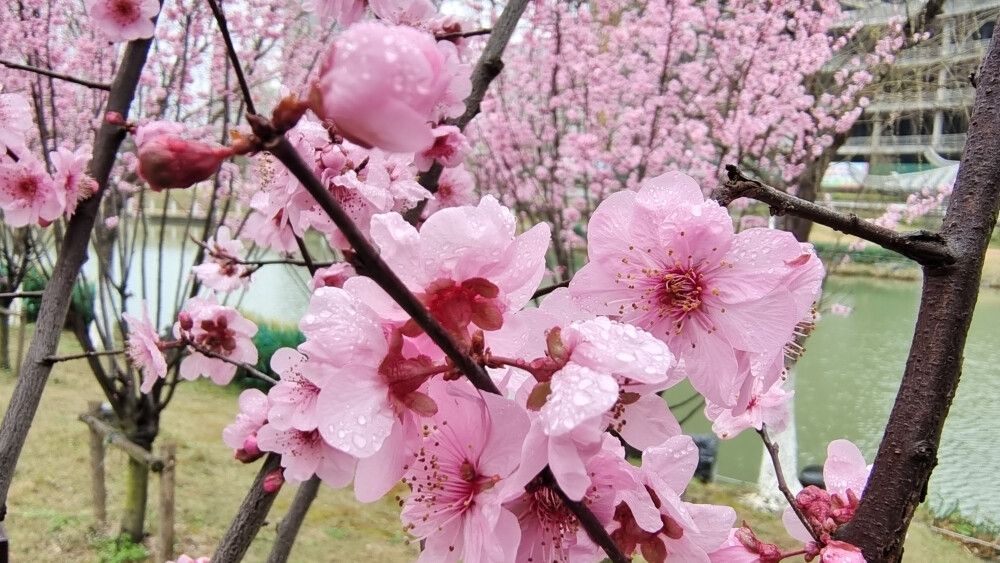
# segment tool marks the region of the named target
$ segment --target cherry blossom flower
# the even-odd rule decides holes
[[[708,401],[705,410],[706,417],[713,421],[712,430],[722,439],[733,438],[744,430],[751,428],[760,430],[765,423],[770,431],[781,432],[788,424],[788,404],[795,392],[786,392],[781,388],[780,381],[772,386],[765,392],[761,391],[763,379],[751,376],[746,381],[752,388],[747,406],[738,414],[734,414],[736,409],[725,408]]]
[[[221,359],[207,356],[195,350],[181,362],[179,373],[182,378],[192,380],[202,376],[209,376],[217,385],[227,385],[235,375],[237,367],[233,362],[253,364],[257,362],[258,354],[251,338],[257,331],[257,326],[252,322],[242,317],[234,308],[218,305],[214,297],[208,298],[191,298],[185,304],[172,330],[175,337],[219,355],[228,358],[228,362]]]
[[[315,12],[323,21],[328,22],[335,21],[343,27],[346,27],[358,21],[363,17],[365,9],[365,0],[305,0],[302,7],[307,11]]]
[[[257,444],[257,432],[266,424],[270,405],[268,398],[264,393],[256,389],[247,389],[240,394],[238,401],[240,412],[236,417],[235,422],[227,426],[222,433],[223,440],[226,445],[234,449],[236,458],[246,463],[259,458],[262,454]]]
[[[349,140],[366,147],[375,146],[391,152],[412,152],[426,150],[435,141],[427,120],[448,85],[443,57],[431,36],[412,28],[365,21],[352,26],[339,36],[323,59],[319,77],[313,88],[310,99],[312,108],[321,118],[333,120],[339,133]]]
[[[669,439],[661,445],[644,451],[640,473],[653,501],[660,513],[661,523],[659,530],[650,530],[637,520],[637,525],[629,525],[627,520],[621,523],[623,530],[632,532],[632,540],[642,547],[642,552],[649,562],[661,562],[671,557],[693,561],[708,561],[708,554],[718,549],[726,542],[736,517],[735,511],[730,507],[694,504],[682,501],[680,496],[693,476],[698,462],[698,450],[690,436],[680,435]]]
[[[143,301],[141,320],[126,313],[122,315],[128,326],[127,348],[126,352],[133,365],[144,372],[145,376],[140,387],[141,392],[149,393],[157,380],[165,378],[167,370],[167,364],[160,348],[160,340],[158,332],[150,320],[147,305]]]
[[[317,366],[315,360],[311,366],[308,358],[295,350],[288,348],[281,348],[275,352],[271,359],[271,366],[274,372],[280,375],[278,383],[269,390],[268,397],[271,405],[268,417],[270,423],[278,430],[285,430],[292,428],[304,431],[315,430],[319,425],[319,417],[316,407],[316,401],[323,383],[330,374],[322,365]]]
[[[27,99],[23,95],[16,93],[0,93],[0,163],[6,156],[7,150],[19,149],[25,144],[25,133],[32,127],[31,109]]]
[[[425,219],[441,208],[465,206],[475,204],[477,200],[475,193],[475,181],[473,175],[465,169],[464,165],[460,165],[454,168],[445,168],[439,177],[437,190],[425,206],[423,215]]]
[[[74,151],[61,147],[54,151],[50,152],[50,158],[55,168],[55,173],[53,180],[57,190],[65,192],[65,215],[68,219],[74,214],[78,203],[96,193],[98,187],[95,180],[85,173],[86,166],[90,159],[92,150],[91,146],[86,144],[80,146]]]
[[[353,266],[345,262],[341,262],[325,268],[318,268],[312,278],[308,283],[309,290],[314,290],[323,287],[342,287],[346,281],[357,274]]]
[[[155,27],[152,18],[159,14],[160,6],[158,0],[86,0],[86,7],[97,28],[111,41],[129,41],[153,37]]]
[[[396,213],[381,214],[372,218],[371,236],[380,249],[381,255],[409,288],[417,294],[437,320],[458,338],[466,340],[472,327],[490,331],[501,328],[505,314],[511,314],[524,306],[536,288],[544,272],[544,260],[549,241],[549,227],[543,223],[516,237],[516,219],[509,209],[502,207],[493,197],[486,197],[475,207],[448,208],[437,212],[424,223],[419,232]],[[353,278],[347,285],[386,318],[403,323],[410,319],[383,291],[366,278]],[[420,328],[411,323],[403,329],[409,335],[420,334]]]
[[[199,265],[192,267],[192,271],[205,286],[211,289],[222,292],[230,292],[242,287],[247,287],[249,283],[249,278],[246,265],[240,263],[240,255],[243,251],[243,243],[238,239],[232,239],[228,227],[223,226],[219,228],[215,239],[210,238],[205,244],[207,248],[206,261]]]
[[[352,456],[332,447],[324,441],[317,430],[303,431],[293,429],[279,430],[270,424],[265,424],[257,433],[257,444],[260,450],[282,454],[281,464],[284,469],[283,476],[287,482],[300,483],[308,480],[315,474],[328,485],[337,488],[343,487],[350,483],[353,477],[357,460]]]
[[[403,480],[413,489],[403,507],[401,516],[407,530],[416,537],[426,540],[419,561],[507,562],[513,560],[521,536],[516,516],[501,506],[500,483],[516,470],[522,441],[529,425],[526,413],[512,402],[497,395],[487,394],[480,395],[467,383],[457,385],[442,383],[434,388],[439,407]],[[445,385],[451,387],[445,395]]]
[[[428,171],[436,160],[445,168],[451,168],[460,165],[471,151],[471,147],[467,140],[458,127],[447,125],[435,128],[432,132],[434,136],[433,145],[425,151],[418,153],[414,156],[414,163],[420,171]]]
[[[57,189],[41,162],[29,153],[16,162],[0,161],[0,207],[4,214],[4,222],[13,227],[23,227],[30,224],[47,225],[62,215],[65,208],[65,192]]]
[[[573,279],[569,288],[581,306],[598,314],[611,315],[651,332],[678,353],[693,386],[716,404],[733,405],[742,381],[734,351],[773,354],[788,342],[799,319],[796,304],[783,282],[792,270],[784,259],[790,254],[801,254],[800,246],[789,233],[765,229],[748,229],[736,235],[726,210],[713,201],[705,201],[699,185],[690,177],[674,172],[646,181],[637,192],[617,192],[603,202],[594,213],[589,224],[588,251],[590,261]]]
[[[210,558],[206,556],[201,557],[197,558],[193,558],[185,554],[181,554],[176,561],[169,561],[166,563],[210,563]]]

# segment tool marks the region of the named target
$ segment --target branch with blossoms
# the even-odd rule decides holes
[[[773,216],[793,215],[827,226],[835,230],[867,240],[911,259],[923,266],[938,267],[954,264],[956,257],[940,234],[922,230],[913,232],[901,233],[862,220],[853,214],[843,214],[824,206],[804,200],[745,176],[736,166],[727,165],[728,180],[715,190],[713,197],[720,205],[727,206],[737,199],[745,197],[757,200],[769,206]]]

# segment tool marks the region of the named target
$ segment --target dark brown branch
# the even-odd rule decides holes
[[[770,206],[772,215],[790,215],[800,217],[829,227],[838,231],[864,239],[909,258],[924,266],[937,267],[954,264],[956,259],[940,234],[924,231],[915,231],[902,233],[862,220],[853,214],[846,215],[825,207],[796,197],[743,175],[736,166],[727,165],[728,180],[715,190],[713,197],[720,205],[727,206],[738,198],[745,197],[757,200]]]
[[[789,488],[785,479],[779,457],[778,446],[771,441],[767,432],[766,425],[762,425],[761,429],[757,431],[762,440],[771,460],[774,469],[779,491],[783,494],[789,504],[796,515],[810,534],[818,543],[822,544],[819,536],[816,531],[809,522],[808,519],[796,502]]]
[[[47,363],[52,364],[64,361],[69,361],[79,359],[96,357],[110,355],[115,355],[124,354],[126,350],[118,349],[119,350],[89,351],[71,355],[59,356],[51,355],[43,358],[43,361]]]
[[[44,293],[44,291],[25,291],[27,292],[0,293],[0,299],[28,298],[32,298],[41,297]]]
[[[286,563],[298,532],[311,505],[316,498],[321,481],[319,477],[314,475],[310,480],[300,484],[297,492],[287,513],[280,521],[277,527],[277,533],[274,544],[268,558],[267,563]]]
[[[70,304],[73,287],[80,269],[87,256],[87,250],[102,198],[92,197],[81,203],[68,225],[52,275],[44,291],[34,335],[0,428],[0,506],[4,506],[17,462],[37,409],[52,366],[43,359],[55,353]],[[128,44],[110,90],[104,113],[117,112],[127,118],[152,39],[142,39]],[[89,172],[104,194],[107,188],[109,176],[125,132],[122,128],[104,121],[97,133]]]
[[[0,65],[15,69],[34,73],[42,75],[99,90],[109,91],[111,87],[109,84],[95,82],[70,76],[34,66],[21,64],[0,59]]]
[[[932,470],[936,464],[943,426],[961,375],[962,360],[968,332],[978,296],[985,253],[1000,210],[1000,45],[995,35],[982,65],[965,149],[941,233],[957,259],[946,267],[925,267],[920,307],[910,351],[898,393],[863,496],[853,519],[835,534],[835,538],[860,547],[869,563],[896,562],[900,560],[907,529],[917,506],[923,500]]]
[[[248,114],[255,115],[256,113],[252,100],[247,80],[244,74],[229,31],[225,16],[216,0],[207,0],[218,24],[226,46],[228,56],[232,67],[236,75],[237,79]]]
[[[551,293],[557,289],[561,288],[568,287],[570,280],[566,280],[546,287],[540,288],[534,292],[531,298],[533,300],[542,297]]]
[[[466,31],[461,31],[446,33],[435,35],[435,40],[445,40],[465,38],[490,34],[493,30],[490,28],[483,28],[481,29]]]
[[[248,492],[211,559],[212,563],[236,563],[242,560],[250,544],[265,522],[268,513],[279,491],[270,492],[264,491],[264,482],[267,477],[280,467],[281,456],[271,453],[266,458]]]
[[[594,542],[603,549],[612,563],[631,563],[630,559],[622,553],[604,527],[589,508],[583,502],[570,500],[556,483],[550,468],[546,467],[542,475],[543,480],[547,486],[556,492],[566,507],[571,511]]]

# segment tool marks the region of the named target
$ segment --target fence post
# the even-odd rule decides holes
[[[158,525],[159,531],[160,561],[173,560],[175,480],[176,452],[176,445],[172,443],[165,443],[162,447],[161,456],[165,464],[160,474],[160,499]]]
[[[90,458],[92,477],[92,495],[94,507],[94,514],[97,521],[103,526],[106,522],[106,503],[104,445],[104,437],[88,425],[89,432]],[[95,416],[100,416],[100,402],[90,401],[88,405],[89,412]]]

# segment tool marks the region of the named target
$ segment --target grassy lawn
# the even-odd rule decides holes
[[[87,428],[77,418],[89,401],[102,399],[84,361],[58,363],[49,381],[19,464],[10,494],[7,527],[13,563],[44,561],[77,562],[101,562],[153,561],[153,556],[141,557],[142,549],[117,549],[112,541],[123,500],[122,472],[126,461],[124,454],[111,448],[106,460],[109,524],[96,526],[91,507]],[[170,441],[178,444],[175,554],[212,555],[216,541],[227,527],[257,469],[235,462],[219,436],[223,427],[230,423],[236,411],[236,391],[200,381],[183,385],[164,415],[159,443]],[[370,505],[359,505],[349,490],[334,490],[324,486],[307,518],[290,561],[323,562],[403,562],[417,559],[416,545],[408,545],[398,518],[398,507],[392,499]],[[742,500],[750,491],[731,485],[695,484],[688,491],[693,501],[735,504],[740,518],[752,523],[762,540],[780,542],[784,536],[778,515],[751,511]],[[905,562],[976,562],[963,546],[938,537],[918,522],[909,529]],[[257,537],[245,561],[264,562],[274,539],[276,522],[287,509],[296,488],[287,484],[277,500],[268,524]],[[0,372],[0,404],[5,408],[15,383],[9,372]],[[157,479],[153,476],[146,528],[156,530]],[[71,337],[67,334],[63,346],[69,353]],[[144,546],[153,553],[152,538]]]

